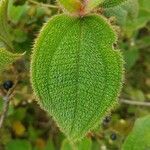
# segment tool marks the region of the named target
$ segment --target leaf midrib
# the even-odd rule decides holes
[[[71,135],[74,125],[76,116],[77,106],[78,95],[79,87],[79,65],[80,67],[79,63],[80,57],[81,43],[82,39],[81,41],[82,37],[82,20],[79,19],[80,24],[79,25],[80,30],[79,37],[79,48],[77,49],[77,53],[76,58],[77,56],[76,61],[77,66],[76,73],[76,81],[77,79],[76,84],[77,82],[76,87],[76,94],[75,105],[74,112],[73,115],[74,113],[73,119],[71,124],[70,135]]]

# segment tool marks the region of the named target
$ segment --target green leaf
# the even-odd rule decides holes
[[[27,141],[26,140],[22,140],[16,139],[17,140],[12,140],[8,143],[6,145],[6,150],[18,150],[16,149],[21,150],[31,150],[32,148],[31,149],[31,144]]]
[[[99,150],[100,146],[100,143],[97,143],[100,141],[94,140],[96,141],[92,141],[92,150]]]
[[[118,24],[122,26],[125,34],[127,35],[125,36],[131,37],[138,29],[142,28],[149,22],[150,18],[150,10],[148,9],[150,6],[150,1],[148,0],[126,0],[128,1],[120,5],[115,7],[109,8],[104,9],[104,15],[108,17],[115,16]]]
[[[139,2],[141,9],[143,9],[150,13],[150,9],[149,11],[150,5],[150,1],[148,0],[141,0],[143,1],[139,0]]]
[[[83,140],[79,142],[77,148],[78,146],[78,150],[91,150],[92,145],[92,141],[90,139],[87,138],[83,139]]]
[[[102,7],[105,8],[115,7],[116,6],[121,5],[121,4],[126,2],[128,0],[104,0],[103,4],[102,2]]]
[[[130,70],[135,64],[139,57],[139,50],[136,48],[132,48],[123,52],[124,55],[124,59],[126,63],[125,64],[125,68],[128,70]]]
[[[86,138],[84,138],[84,139],[78,142],[79,143],[71,144],[66,138],[63,142],[61,148],[61,150],[75,150],[73,149],[82,150],[93,150],[91,149],[92,147],[92,141],[90,139]]]
[[[73,149],[72,146],[66,138],[62,143],[61,150],[72,150]]]
[[[43,28],[34,46],[33,56],[32,54],[31,75],[33,87],[36,94],[39,99],[40,105],[52,115],[60,128],[67,136],[70,140],[77,140],[83,137],[90,130],[96,127],[99,122],[114,105],[117,101],[116,100],[121,87],[122,76],[123,72],[123,61],[119,50],[114,50],[112,45],[116,40],[116,35],[113,30],[103,17],[96,15],[91,15],[80,18],[66,15],[60,15],[51,19]]]
[[[14,54],[10,52],[3,48],[0,48],[0,71],[1,71],[8,65],[14,62],[14,61],[22,56],[22,54]]]
[[[82,2],[81,4],[80,0],[59,0],[60,5],[64,7],[63,8],[67,11],[71,13],[75,13],[80,12],[80,11],[82,7]]]
[[[13,116],[15,119],[16,120],[22,121],[25,117],[26,113],[26,109],[24,108],[18,108],[17,110],[16,108],[13,114]]]
[[[53,144],[52,140],[48,140],[48,141],[44,149],[45,150],[55,150],[54,144]]]
[[[129,35],[127,36],[132,36],[132,33],[137,30],[144,27],[150,20],[150,10],[147,8],[150,8],[150,1],[148,0],[139,0],[139,13],[138,17],[137,17],[133,20],[128,20],[126,25],[125,32]],[[136,10],[137,5],[134,4],[133,7],[134,9],[132,10]]]
[[[29,7],[26,2],[25,4],[20,6],[21,5],[17,6],[14,6],[13,4],[13,0],[9,0],[8,11],[8,16],[11,21],[15,24],[17,24],[23,17],[24,19],[29,8]]]
[[[3,41],[6,45],[8,47],[12,49],[13,46],[12,45],[10,37],[8,30],[7,15],[8,0],[1,0],[0,3],[0,40]]]
[[[128,12],[121,7],[119,6],[117,6],[117,7],[105,9],[104,11],[104,15],[107,17],[113,17],[111,16],[115,17],[116,21],[116,23],[120,25],[121,26],[122,26],[126,23],[128,15]]]
[[[124,142],[122,150],[149,150],[150,148],[150,116],[146,116],[146,117],[141,118],[136,121],[132,131],[129,135],[125,141],[125,144]]]
[[[118,24],[124,26],[126,25],[127,21],[127,20],[131,20],[132,24],[134,22],[132,21],[138,17],[139,7],[138,0],[127,0],[126,2],[121,4],[121,5],[104,9],[104,13],[107,17],[111,17],[112,16],[116,17],[117,21]]]
[[[17,29],[13,29],[13,37],[14,41],[15,41],[19,43],[25,42],[26,41],[28,37],[27,38],[27,33],[26,33],[20,29],[18,27]]]
[[[4,37],[8,35],[7,29],[7,12],[8,0],[1,0],[0,3],[0,29],[1,33],[0,31],[1,36],[5,36]],[[6,33],[7,35],[5,35]]]
[[[85,8],[87,12],[88,12],[92,10],[104,1],[105,0],[89,0],[86,5],[86,8]]]
[[[3,106],[3,100],[0,96],[0,113],[1,113]]]

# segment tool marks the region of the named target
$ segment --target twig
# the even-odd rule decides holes
[[[10,100],[6,95],[3,99],[5,103],[4,104],[3,111],[0,118],[0,129],[2,126],[7,113],[9,105]]]
[[[37,2],[33,0],[28,0],[28,2],[33,4],[38,5],[44,7],[56,9],[57,9],[61,8],[58,6],[47,4]]]
[[[123,103],[131,105],[135,105],[140,106],[150,107],[150,102],[145,102],[133,101],[131,100],[121,99],[120,102]]]
[[[12,94],[18,82],[18,77],[17,75],[16,80],[13,87],[7,92],[6,96],[3,97],[4,103],[3,110],[0,117],[0,128],[2,128],[4,120],[5,120],[8,110],[10,101],[11,99]]]

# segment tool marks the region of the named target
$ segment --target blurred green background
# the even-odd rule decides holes
[[[42,0],[36,1],[28,0],[9,0],[8,13],[9,32],[11,33],[11,38],[16,52],[23,53],[21,52],[26,52],[25,56],[18,60],[10,66],[0,73],[0,91],[5,93],[7,90],[7,85],[15,82],[17,75],[18,77],[18,83],[14,91],[9,108],[8,113],[3,126],[0,130],[0,150],[60,150],[71,150],[70,146],[50,116],[48,116],[46,112],[41,109],[38,104],[31,88],[29,72],[30,64],[30,56],[32,52],[32,48],[34,41],[38,34],[43,24],[52,16],[61,12],[61,10],[49,7],[49,5],[56,5],[55,0]],[[106,16],[114,27],[118,34],[118,40],[119,46],[117,45],[122,51],[125,61],[125,79],[123,89],[119,99],[118,105],[113,109],[111,113],[106,116],[103,121],[100,121],[99,126],[95,131],[91,131],[83,142],[79,144],[79,150],[120,150],[126,137],[131,131],[136,119],[150,114],[150,107],[146,105],[150,103],[150,0],[128,0],[128,2],[120,6],[115,7],[102,10],[99,7],[98,13],[101,13]],[[0,111],[2,111],[4,100],[0,96]],[[0,42],[0,48],[4,44]],[[143,104],[143,107],[138,103]]]

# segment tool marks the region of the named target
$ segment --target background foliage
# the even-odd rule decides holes
[[[13,150],[19,149],[20,150],[53,150],[57,149],[68,150],[72,149],[70,145],[53,121],[38,105],[33,94],[30,84],[29,73],[30,59],[30,55],[32,51],[32,46],[37,35],[44,22],[45,22],[52,16],[61,12],[61,10],[56,8],[50,8],[49,5],[57,6],[54,0],[43,0],[39,1],[25,0],[9,0],[8,11],[8,18],[10,37],[13,42],[14,51],[18,53],[22,53],[26,51],[26,54],[14,63],[6,68],[3,72],[0,73],[0,92],[5,94],[7,91],[4,87],[4,83],[9,80],[15,82],[17,76],[18,83],[13,94],[9,108],[7,117],[4,124],[3,128],[0,129],[0,149]],[[127,136],[131,133],[134,123],[137,118],[147,116],[150,112],[147,102],[150,102],[150,33],[150,0],[129,0],[120,6],[116,6],[109,8],[94,10],[101,13],[107,17],[118,33],[119,37],[119,48],[121,49],[125,59],[126,75],[124,86],[120,98],[120,102],[112,111],[112,113],[107,115],[103,122],[98,123],[101,125],[94,131],[87,134],[86,139],[77,145],[79,150],[103,150],[107,149],[112,150],[120,150]],[[0,102],[0,110],[2,110],[4,101],[1,95]],[[126,100],[130,100],[131,104],[126,104]],[[144,106],[135,105],[141,102]],[[2,42],[0,42],[0,47],[4,46]],[[145,128],[143,124],[141,128]]]

